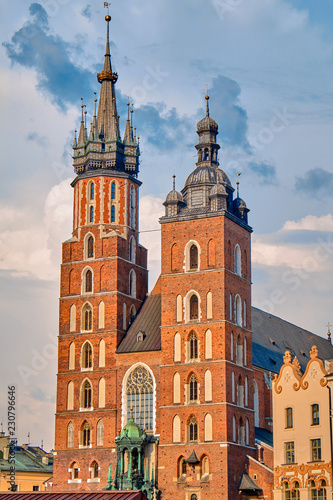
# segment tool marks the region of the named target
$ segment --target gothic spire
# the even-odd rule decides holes
[[[130,104],[131,103],[127,102],[127,118],[125,130],[124,137],[124,142],[128,142],[126,143],[133,142],[131,140],[130,119],[129,117],[130,109],[129,110]]]
[[[112,71],[110,51],[109,34],[109,24],[111,19],[111,15],[106,15],[105,19],[107,23],[106,46],[104,61],[104,66],[102,72],[98,73],[97,76],[98,82],[101,83],[101,89],[97,117],[99,138],[106,141],[120,138],[119,125],[114,86],[118,78],[118,74]]]

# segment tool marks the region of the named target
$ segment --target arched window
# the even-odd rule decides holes
[[[70,332],[72,332],[76,331],[76,308],[75,304],[71,304],[73,305],[70,308]]]
[[[245,436],[245,441],[246,445],[249,445],[249,421],[250,420],[246,419],[246,423]]]
[[[211,330],[208,329],[205,333],[205,359],[212,359],[212,335]]]
[[[135,191],[134,186],[131,186],[130,193],[130,227],[135,228]]]
[[[176,320],[177,322],[181,322],[183,318],[182,297],[181,295],[177,295],[176,304]]]
[[[112,182],[111,187],[111,198],[113,201],[116,197],[116,189],[115,182]]]
[[[176,271],[178,268],[178,248],[177,243],[174,243],[171,248],[171,271]]]
[[[212,417],[208,412],[205,416],[204,421],[204,437],[205,441],[211,441],[213,440],[212,431]]]
[[[81,445],[84,447],[89,447],[91,443],[91,433],[89,424],[85,421],[82,426],[81,431]]]
[[[91,479],[95,479],[99,477],[99,467],[97,462],[95,461],[93,461],[90,467]]]
[[[89,198],[90,200],[94,200],[95,198],[95,186],[93,182],[91,182],[89,188]]]
[[[93,288],[93,280],[92,271],[89,269],[88,269],[85,274],[85,289],[84,289],[86,293],[88,293],[92,292]]]
[[[94,256],[94,239],[92,235],[90,235],[87,240],[87,258],[93,258]]]
[[[74,384],[71,380],[68,384],[67,389],[67,410],[73,410],[74,408]]]
[[[197,402],[198,398],[198,385],[197,378],[195,374],[192,374],[189,380],[189,401],[192,402]]]
[[[94,222],[94,206],[92,205],[90,205],[89,210],[89,222],[92,223]]]
[[[134,305],[132,305],[130,309],[130,319],[131,325],[134,321],[136,316],[136,309]]]
[[[178,478],[183,477],[181,476],[186,476],[186,462],[184,457],[182,455],[180,458],[179,456],[178,463],[177,474]]]
[[[92,309],[91,305],[87,303],[87,304],[84,305],[82,311],[82,330],[87,331],[91,331],[92,329]]]
[[[194,360],[198,359],[198,343],[197,334],[196,336],[195,332],[192,332],[189,338],[189,358],[190,360]]]
[[[198,268],[198,249],[196,245],[194,244],[192,244],[190,248],[190,267],[189,265],[190,270],[197,270]]]
[[[136,275],[134,270],[133,269],[130,271],[129,280],[129,295],[135,298],[136,296]]]
[[[299,485],[298,481],[295,481],[292,486],[292,488],[291,489],[288,482],[284,482],[283,485],[283,500],[299,500],[300,496]],[[316,489],[316,493],[312,494],[312,489],[310,489],[311,494],[310,496],[310,500],[319,498],[318,499],[322,500],[326,499],[326,496],[317,496],[318,489],[317,491]],[[310,484],[315,482],[311,481]]]
[[[258,387],[256,382],[254,379],[253,384],[254,403],[255,421],[255,426],[258,427],[259,427],[259,398]]]
[[[205,401],[208,402],[212,401],[212,375],[210,370],[206,370],[205,375],[204,381],[205,383]]]
[[[101,339],[99,345],[99,367],[105,367],[105,343],[104,339]]]
[[[236,295],[235,300],[235,323],[240,326],[242,326],[242,307],[241,300],[239,295]]]
[[[89,341],[85,342],[82,348],[81,367],[86,369],[91,368],[92,368],[92,347],[90,343]]]
[[[238,379],[237,386],[237,405],[243,407],[244,405],[244,388],[242,384],[242,381],[241,374]]]
[[[197,295],[193,294],[190,298],[190,320],[193,320],[198,319],[198,310],[199,308],[198,299]]]
[[[70,476],[72,481],[77,481],[79,477],[79,468],[76,462],[73,462],[70,468],[69,468],[71,476]]]
[[[173,400],[174,404],[178,404],[181,402],[180,387],[180,376],[178,372],[177,371],[174,375],[173,380]]]
[[[192,494],[191,496],[191,500],[198,500],[197,494]]]
[[[133,406],[133,417],[135,421],[141,429],[145,429],[149,431],[153,430],[153,419],[154,389],[152,376],[147,369],[140,365],[133,370],[128,377],[126,386],[127,402],[127,419],[131,419],[131,406]]]
[[[130,238],[129,247],[129,258],[130,262],[131,262],[135,263],[136,255],[136,242],[134,237],[133,236]]]
[[[235,273],[241,276],[241,251],[239,246],[238,243],[235,247],[234,254],[234,265]]]
[[[104,425],[103,420],[99,420],[97,424],[97,446],[103,446],[104,444]]]
[[[242,366],[243,364],[243,347],[241,341],[240,335],[239,334],[237,338],[236,351],[236,362],[237,364]]]
[[[242,445],[245,445],[245,430],[243,421],[242,416],[239,421],[238,432],[238,443]]]
[[[73,422],[69,422],[68,426],[67,427],[67,448],[71,448],[74,447],[74,426]]]
[[[180,362],[181,360],[181,337],[179,333],[178,332],[175,334],[174,341],[174,361],[176,362]]]
[[[194,416],[192,416],[189,422],[188,426],[189,436],[189,440],[190,442],[194,442],[198,441],[198,427],[196,419]]]
[[[75,368],[75,345],[72,341],[69,347],[69,370],[74,370]]]
[[[81,392],[81,402],[82,408],[91,408],[92,406],[92,388],[90,382],[86,379],[82,385]]]
[[[115,222],[115,207],[113,204],[111,207],[111,223],[114,222]]]
[[[102,378],[99,380],[98,395],[98,404],[99,408],[104,408],[105,406],[105,380],[106,379]]]
[[[232,374],[232,383],[231,385],[232,399],[233,404],[235,401],[235,375],[233,371]]]
[[[209,291],[207,294],[206,298],[207,302],[207,319],[212,319],[213,315],[212,295],[212,294],[213,293]]]
[[[103,301],[102,300],[99,304],[98,309],[98,328],[100,329],[104,329],[105,325],[105,305]]]
[[[175,443],[179,443],[181,440],[181,424],[180,419],[178,415],[175,415],[174,419],[173,420],[173,442]]]
[[[233,425],[232,424],[233,437],[233,442],[236,442],[236,419],[234,415],[233,418],[232,423]]]
[[[203,456],[201,460],[201,474],[202,478],[207,475],[209,475],[209,460],[207,456]]]

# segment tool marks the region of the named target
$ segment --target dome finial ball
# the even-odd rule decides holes
[[[106,15],[105,18],[106,21],[111,21],[111,16],[110,15]]]

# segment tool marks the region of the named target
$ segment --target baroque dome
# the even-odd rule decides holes
[[[232,185],[227,175],[221,170],[211,166],[207,165],[203,166],[198,166],[188,177],[185,183],[185,187],[196,185],[205,184],[217,184],[217,180],[221,184],[226,184],[230,186]]]

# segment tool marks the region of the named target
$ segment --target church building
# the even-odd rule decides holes
[[[219,165],[218,125],[210,115],[208,94],[205,115],[197,124],[197,165],[189,175],[181,192],[176,191],[175,181],[164,202],[165,214],[161,219],[161,273],[152,291],[148,293],[147,251],[139,242],[139,143],[134,129],[129,103],[125,131],[121,138],[115,91],[118,75],[112,70],[109,39],[110,16],[106,15],[107,36],[103,70],[96,76],[102,87],[88,134],[83,104],[80,131],[73,144],[73,163],[76,176],[72,183],[74,192],[72,237],[63,243],[61,274],[60,318],[53,491],[104,490],[142,490],[148,498],[183,500],[212,500],[218,498],[271,498],[273,489],[271,382],[273,373],[279,373],[285,350],[303,349],[305,365],[314,335],[251,306],[251,229],[248,219],[249,210]],[[327,340],[317,337],[315,342],[322,357],[333,358],[333,348]]]

